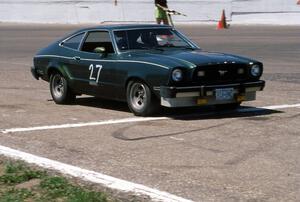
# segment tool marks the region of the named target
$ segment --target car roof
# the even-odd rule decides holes
[[[105,25],[98,26],[87,28],[78,31],[88,31],[101,29],[110,30],[125,30],[134,29],[138,29],[147,28],[145,29],[152,28],[171,28],[171,26],[167,25],[149,24],[109,24]]]

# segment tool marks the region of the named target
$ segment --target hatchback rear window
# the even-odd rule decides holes
[[[76,50],[78,49],[84,35],[84,33],[82,33],[80,34],[75,36],[65,41],[64,41],[62,45],[69,48],[76,49]]]

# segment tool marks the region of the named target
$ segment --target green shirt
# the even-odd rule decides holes
[[[166,11],[165,11],[161,8],[157,6],[156,5],[155,12],[155,18],[160,19],[167,19],[167,15]]]

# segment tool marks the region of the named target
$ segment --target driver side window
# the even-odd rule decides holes
[[[91,31],[93,32],[89,32],[82,46],[81,50],[87,52],[96,53],[95,49],[101,47],[101,48],[105,48],[105,52],[108,53],[114,53],[114,51],[112,43],[108,32],[106,31]]]

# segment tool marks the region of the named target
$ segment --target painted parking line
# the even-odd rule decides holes
[[[149,196],[153,201],[174,202],[191,202],[193,201],[178,196],[142,185],[120,179],[97,172],[66,164],[56,161],[24,152],[20,151],[4,146],[0,146],[0,155],[4,155],[4,156],[19,160],[22,160],[26,162],[40,166],[40,167],[57,171],[63,174],[71,176],[82,179],[82,180],[98,184],[118,191],[134,193],[136,195]]]
[[[268,106],[257,108],[244,108],[236,110],[239,112],[253,112],[265,110],[276,110],[280,109],[293,108],[298,108],[300,107],[300,103],[296,104],[284,105],[278,105]]]
[[[56,129],[73,128],[84,127],[91,126],[108,125],[125,123],[140,122],[152,121],[161,120],[165,120],[169,118],[165,117],[149,117],[147,118],[135,117],[133,118],[126,118],[122,119],[110,120],[94,122],[79,123],[71,124],[52,125],[46,126],[31,127],[25,128],[15,128],[0,130],[0,132],[5,134],[6,133],[25,132],[31,131],[50,130]]]
[[[167,117],[134,117],[132,118],[126,118],[122,119],[108,120],[92,122],[81,123],[69,124],[54,125],[42,126],[33,127],[17,128],[4,129],[0,130],[0,133],[4,134],[8,133],[25,132],[35,131],[48,130],[60,129],[71,128],[75,128],[93,126],[106,125],[119,124],[126,123],[143,122],[152,121],[165,120],[169,120],[173,118]],[[300,107],[300,103],[296,103],[298,104],[282,105],[278,105],[268,106],[256,108],[257,107],[241,108],[236,111],[240,113],[253,112],[257,112],[267,110],[272,110],[290,108],[298,108]],[[209,113],[201,114],[202,115],[212,115],[215,113],[213,112],[207,112]],[[187,115],[182,115],[182,117],[186,116]]]

